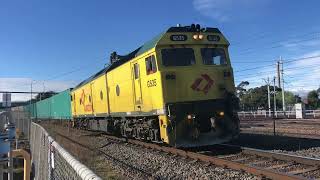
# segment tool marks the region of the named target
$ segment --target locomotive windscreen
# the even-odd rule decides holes
[[[195,64],[195,60],[194,51],[192,48],[173,48],[169,49],[162,49],[161,53],[162,55],[162,61],[164,66],[188,66],[194,64]]]

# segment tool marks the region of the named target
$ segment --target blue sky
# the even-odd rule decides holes
[[[30,89],[31,79],[36,81],[33,87],[40,92],[42,89],[59,91],[76,84],[100,69],[109,61],[109,55],[113,50],[123,54],[127,53],[167,28],[178,23],[185,25],[193,23],[198,23],[204,26],[218,27],[230,41],[230,54],[235,73],[236,83],[246,79],[254,86],[263,84],[263,78],[274,76],[274,63],[281,55],[286,60],[320,55],[320,22],[318,18],[320,14],[320,1],[310,0],[305,2],[289,0],[205,0],[149,1],[145,0],[137,1],[125,1],[121,0],[113,1],[93,0],[89,1],[79,0],[57,0],[53,1],[45,0],[14,0],[0,2],[0,60],[1,64],[0,79],[0,90],[23,90]],[[285,80],[287,89],[297,92],[301,92],[316,88],[320,85],[320,73],[317,67],[320,63],[320,58],[313,58],[305,60],[285,63]],[[24,99],[27,97],[17,96],[12,99]],[[249,68],[256,68],[253,70],[243,71]]]

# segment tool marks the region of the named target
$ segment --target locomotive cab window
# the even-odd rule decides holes
[[[227,63],[226,55],[224,49],[220,48],[202,48],[201,51],[202,58],[205,65],[226,65]]]
[[[103,100],[103,93],[101,89],[100,94],[100,99]]]
[[[194,51],[192,48],[172,48],[168,49],[162,49],[161,53],[162,55],[162,62],[164,66],[189,66],[193,64],[195,64],[195,60]]]
[[[157,72],[156,62],[155,59],[154,55],[147,57],[145,60],[146,65],[146,69],[147,75],[152,74],[156,72]]]

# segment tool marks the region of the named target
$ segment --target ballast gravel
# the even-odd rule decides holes
[[[261,179],[257,177],[247,173],[242,172],[224,168],[206,164],[202,162],[197,162],[190,159],[183,158],[178,156],[172,155],[162,152],[152,150],[130,144],[115,142],[113,142],[102,148],[103,151],[108,153],[111,156],[123,162],[126,162],[129,166],[124,165],[116,161],[114,161],[109,158],[107,158],[113,165],[114,170],[131,179],[143,179],[147,178],[152,179],[248,179]],[[100,147],[108,143],[108,140],[102,137],[98,137],[97,141],[100,143]],[[148,175],[144,174],[145,171]],[[136,170],[130,167],[138,169]]]
[[[312,147],[312,148],[300,150],[294,151],[277,150],[273,150],[273,152],[285,153],[295,155],[307,157],[320,159],[320,147]]]
[[[184,179],[211,179],[224,180],[243,179],[245,180],[260,179],[262,178],[244,172],[206,164],[206,163],[194,161],[194,160],[173,155],[163,152],[153,150],[123,142],[117,142],[108,139],[104,136],[89,136],[90,132],[79,130],[69,129],[59,126],[53,127],[43,124],[50,134],[57,138],[58,142],[65,148],[77,157],[86,157],[92,160],[89,162],[84,162],[90,168],[104,179]],[[97,152],[93,155],[91,151],[84,154],[79,154],[79,149],[83,149],[83,147],[73,148],[70,149],[71,142],[58,137],[57,133],[62,133],[74,140],[82,144],[88,145],[105,153]],[[110,176],[110,172],[115,175]]]

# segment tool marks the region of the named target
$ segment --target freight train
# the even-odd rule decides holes
[[[121,56],[114,52],[110,55],[110,65],[104,68],[75,87],[45,100],[46,102],[37,102],[35,107],[29,107],[29,109],[38,109],[37,118],[59,118],[58,114],[69,115],[74,127],[104,131],[124,137],[164,143],[175,147],[190,147],[208,145],[226,142],[239,135],[239,120],[235,111],[236,103],[233,73],[228,51],[229,42],[217,28],[201,28],[199,24],[189,26],[183,26],[171,27],[125,56]],[[55,101],[63,104],[64,108],[51,109]],[[54,99],[60,97],[59,101]]]

